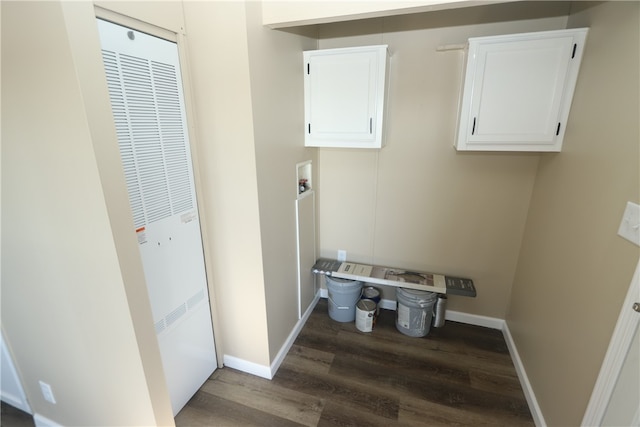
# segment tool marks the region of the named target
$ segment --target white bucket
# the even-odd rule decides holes
[[[356,304],[361,297],[363,282],[345,279],[334,278],[325,275],[328,294],[328,312],[331,319],[340,322],[353,322],[355,319],[355,308]]]
[[[365,299],[361,299],[356,305],[356,313],[355,322],[356,328],[362,332],[370,332],[373,330],[375,322],[377,304],[373,300]]]
[[[433,315],[433,311],[437,298],[438,293],[402,288],[397,288],[396,294],[397,298],[396,327],[403,334],[414,337],[425,337],[429,332]]]

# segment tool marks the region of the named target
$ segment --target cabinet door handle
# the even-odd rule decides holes
[[[476,124],[476,120],[475,116],[473,120],[472,131],[472,135],[474,135],[475,131]]]
[[[372,134],[372,118],[370,118],[370,134]]]

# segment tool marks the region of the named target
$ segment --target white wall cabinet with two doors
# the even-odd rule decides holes
[[[305,135],[305,146],[312,147],[365,148],[382,148],[384,141],[383,131],[386,90],[388,86],[388,66],[389,58],[386,45],[371,46],[304,51]]]
[[[574,29],[473,38],[469,39],[465,78],[461,99],[458,131],[455,146],[458,150],[497,151],[526,151],[557,152],[561,149],[588,29]]]

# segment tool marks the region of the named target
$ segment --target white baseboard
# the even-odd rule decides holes
[[[533,390],[518,352],[515,343],[508,327],[507,323],[503,321],[504,325],[502,331],[518,376],[521,385],[535,424],[538,427],[546,427],[546,422],[539,406]]]
[[[271,380],[277,371],[304,325],[312,312],[320,297],[319,293],[314,299],[307,310],[302,317],[297,323],[270,366],[266,366],[228,355],[223,355],[223,362],[224,366],[239,370],[243,372],[247,373]]]
[[[447,320],[494,329],[501,330],[503,329],[505,322],[503,319],[496,318],[460,312],[448,310],[446,310],[445,319]]]
[[[33,414],[28,404],[25,396],[24,398],[20,396],[5,390],[0,390],[0,400],[3,402],[8,404],[29,414]],[[9,374],[8,372],[0,370],[0,374],[8,376]],[[5,382],[5,376],[1,379]],[[1,385],[4,386],[4,384]]]
[[[23,388],[22,383],[14,364],[9,348],[8,344],[4,337],[3,331],[0,335],[0,372],[2,380],[0,384],[0,400],[21,410],[29,414],[33,413],[29,405]]]
[[[379,304],[380,308],[385,309],[396,311],[397,307],[397,303],[395,300],[381,299],[380,303]]]
[[[320,296],[318,293],[306,311],[299,320],[287,339],[276,356],[271,366],[271,380],[275,374],[298,336],[319,300]]]
[[[268,379],[272,379],[271,371],[269,366],[262,365],[232,356],[228,355],[223,355],[223,363],[225,367],[233,368],[234,369],[260,377]]]

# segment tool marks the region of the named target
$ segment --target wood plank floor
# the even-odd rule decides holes
[[[533,426],[533,421],[501,331],[447,321],[443,328],[432,328],[427,338],[414,338],[403,335],[395,328],[395,312],[382,309],[374,332],[360,333],[353,323],[338,323],[328,317],[326,299],[321,299],[294,344],[274,378],[269,381],[228,368],[218,369],[176,417],[176,426],[397,426],[478,425]]]

